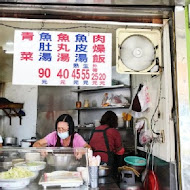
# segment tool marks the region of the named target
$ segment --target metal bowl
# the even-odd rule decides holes
[[[99,169],[99,177],[101,177],[108,176],[111,172],[111,167],[107,166],[100,166]]]
[[[0,171],[5,171],[9,170],[12,166],[12,161],[8,160],[4,160],[6,161],[0,162]]]
[[[48,154],[46,158],[47,162],[50,166],[54,166],[55,168],[55,170],[61,170],[76,171],[76,168],[80,166],[85,166],[86,161],[82,156],[82,159],[78,160],[76,158],[74,155],[75,154]]]

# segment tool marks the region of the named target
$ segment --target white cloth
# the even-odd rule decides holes
[[[3,140],[1,134],[0,137],[0,143],[3,143]]]

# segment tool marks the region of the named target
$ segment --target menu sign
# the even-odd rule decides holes
[[[74,32],[52,31],[46,31],[16,30],[14,38],[14,51],[13,74],[13,84],[31,85],[64,86],[111,86],[111,76],[112,54],[112,35],[109,33],[88,33]]]

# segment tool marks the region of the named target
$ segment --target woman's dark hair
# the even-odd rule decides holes
[[[107,111],[102,117],[100,121],[100,124],[103,125],[107,124],[110,128],[116,128],[118,125],[118,118],[116,114],[112,111]]]
[[[57,130],[57,128],[58,122],[63,121],[68,123],[69,129],[69,135],[72,135],[74,132],[74,124],[73,120],[71,116],[67,114],[63,114],[59,116],[56,121],[55,126],[56,132]]]

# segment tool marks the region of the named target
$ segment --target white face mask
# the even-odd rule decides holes
[[[69,132],[67,131],[68,132],[59,133],[58,131],[58,135],[61,139],[65,139],[69,137]]]

